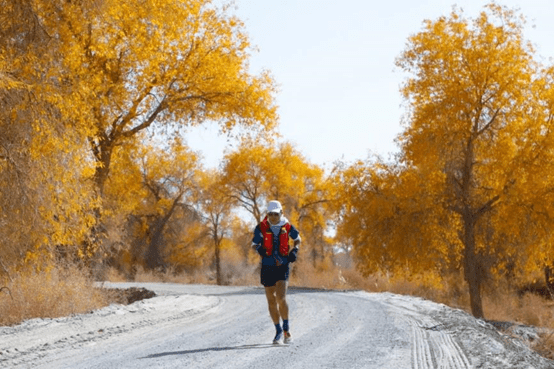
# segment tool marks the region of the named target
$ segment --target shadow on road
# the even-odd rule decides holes
[[[251,345],[247,345],[228,347],[214,347],[210,348],[189,350],[170,352],[166,352],[155,354],[149,355],[140,359],[151,359],[163,357],[167,356],[180,355],[185,355],[206,352],[228,351],[235,350],[244,350],[257,349],[272,348],[285,347],[285,345],[263,344],[255,344]]]

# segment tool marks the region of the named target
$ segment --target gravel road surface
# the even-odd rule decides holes
[[[269,317],[263,287],[226,287],[199,285],[119,283],[105,285],[118,288],[144,287],[155,292],[158,296],[128,305],[114,305],[90,313],[55,319],[34,319],[13,327],[0,327],[0,368],[107,368],[274,368],[377,368],[381,369],[462,368],[554,368],[554,363],[539,356],[520,341],[498,332],[492,326],[461,311],[418,298],[385,293],[373,294],[360,291],[329,291],[290,288],[288,297],[291,314],[291,331],[295,341],[289,345],[273,345],[274,327]]]

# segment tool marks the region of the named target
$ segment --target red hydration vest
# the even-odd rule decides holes
[[[267,255],[272,255],[273,249],[273,240],[274,234],[271,229],[270,225],[266,217],[260,224],[260,229],[264,238],[263,245],[266,251]],[[279,235],[279,254],[283,256],[288,256],[289,252],[289,234],[291,226],[287,221],[281,228]]]

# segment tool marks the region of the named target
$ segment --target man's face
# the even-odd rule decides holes
[[[281,213],[279,212],[269,212],[268,215],[268,221],[269,219],[270,223],[275,224],[279,222],[280,221]]]

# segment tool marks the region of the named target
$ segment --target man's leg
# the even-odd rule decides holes
[[[288,318],[289,313],[288,304],[286,298],[288,282],[284,280],[279,280],[276,285],[276,297],[279,311],[280,315],[283,320],[284,339],[284,343],[288,344],[292,342],[292,337],[290,331],[289,323]]]
[[[270,287],[265,287],[266,298],[267,298],[269,312],[272,320],[275,325],[280,324],[280,320],[279,311],[277,304],[277,300],[276,295],[277,288],[276,286],[272,286]]]
[[[288,282],[284,280],[278,280],[275,286],[276,300],[278,307],[278,311],[281,318],[288,321],[289,311],[288,304],[286,299],[287,289]]]
[[[271,287],[265,287],[265,290],[268,303],[268,306],[271,318],[272,319],[276,329],[276,335],[273,341],[274,344],[279,344],[281,340],[283,334],[283,330],[280,324],[279,309],[277,299],[277,289],[276,285]]]

